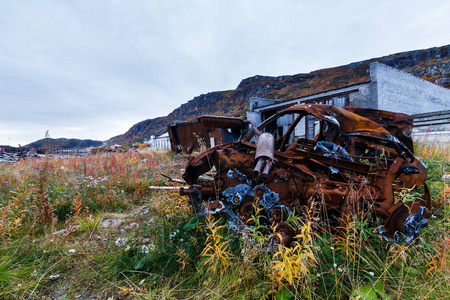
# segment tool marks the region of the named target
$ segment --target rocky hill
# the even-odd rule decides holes
[[[107,141],[110,144],[117,144],[127,145],[150,138],[151,135],[158,135],[165,132],[167,126],[176,122],[190,120],[205,114],[237,116],[244,116],[248,106],[248,97],[260,97],[279,100],[283,101],[362,82],[369,80],[369,63],[376,61],[394,68],[399,69],[450,89],[450,45],[441,47],[405,52],[353,63],[342,66],[314,71],[306,74],[272,77],[259,75],[242,80],[235,90],[214,92],[209,93],[198,96],[177,108],[166,117],[145,120],[133,126],[124,134],[114,137]]]
[[[50,138],[46,139],[44,138],[29,144],[24,147],[30,148],[41,149],[46,148],[48,144],[49,150],[74,149],[82,149],[90,147],[95,147],[100,146],[105,142],[87,139],[83,140],[78,139],[74,139],[60,138],[56,139]]]

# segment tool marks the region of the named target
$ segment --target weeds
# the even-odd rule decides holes
[[[450,230],[449,180],[445,175],[450,174],[449,149],[420,143],[415,153],[427,162],[434,217],[430,219],[430,226],[424,230],[419,245],[398,245],[379,239],[364,220],[350,219],[338,220],[341,225],[332,232],[317,232],[317,225],[312,218],[289,215],[286,221],[293,228],[303,220],[303,226],[298,228],[299,235],[290,247],[279,246],[272,252],[262,246],[268,243],[267,235],[257,229],[261,218],[257,206],[253,207],[254,217],[249,219],[254,229],[240,235],[229,231],[223,218],[198,218],[192,214],[187,200],[172,192],[149,190],[149,186],[165,184],[161,172],[180,179],[182,161],[169,153],[135,152],[23,161],[17,164],[3,165],[0,171],[0,299],[73,299],[77,298],[120,299],[347,299],[450,299]],[[407,201],[414,196],[412,191],[398,191],[397,199]]]
[[[302,285],[302,281],[305,288],[311,285],[309,278],[311,269],[317,262],[313,250],[313,240],[311,234],[311,224],[309,220],[307,223],[303,225],[300,233],[296,237],[297,241],[293,243],[292,247],[285,247],[280,244],[278,250],[273,257],[270,277],[272,278],[278,291],[282,290],[285,282],[291,286],[297,287]]]
[[[208,271],[211,271],[215,274],[219,273],[226,272],[227,268],[233,264],[231,263],[232,255],[230,249],[229,241],[226,241],[222,235],[220,234],[220,230],[224,228],[224,225],[218,225],[219,220],[214,222],[209,214],[205,225],[207,231],[207,235],[206,244],[204,249],[201,254],[205,261],[203,264],[204,266],[208,266]]]
[[[432,241],[433,245],[433,248],[436,253],[431,259],[432,260],[426,264],[429,268],[426,273],[435,272],[441,270],[445,272],[450,271],[450,232],[446,232],[440,241]]]

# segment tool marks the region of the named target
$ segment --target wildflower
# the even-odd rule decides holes
[[[344,270],[342,268],[338,268],[338,271],[341,272]]]
[[[127,241],[128,243],[128,238],[121,238],[119,237],[115,242],[116,246],[122,246],[126,245]]]
[[[141,250],[140,252],[145,254],[149,253],[149,247],[145,245],[142,245]]]
[[[172,238],[176,236],[179,232],[179,230],[175,230],[170,236],[170,238]]]
[[[374,272],[372,272],[372,271],[368,273],[370,276],[374,276],[375,275]]]
[[[332,250],[336,249],[334,247],[330,247],[331,251]]]
[[[333,267],[337,267],[337,264],[335,263],[334,262]]]
[[[75,249],[71,249],[67,251],[70,253],[74,253],[77,251]]]

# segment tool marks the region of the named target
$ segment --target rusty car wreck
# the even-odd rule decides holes
[[[256,217],[276,234],[282,244],[287,245],[295,238],[298,229],[286,222],[290,215],[302,217],[307,212],[316,216],[329,229],[335,221],[347,217],[367,218],[381,236],[391,241],[409,244],[419,238],[419,230],[427,225],[430,214],[430,196],[425,181],[427,169],[424,163],[413,154],[412,143],[409,136],[413,121],[408,115],[375,110],[343,108],[322,104],[308,104],[289,107],[266,120],[257,129],[252,122],[244,121],[246,127],[239,140],[214,147],[195,157],[191,157],[182,176],[191,187],[179,190],[181,195],[188,195],[196,215],[223,214],[228,218],[231,227],[238,228],[255,225]],[[405,203],[395,195],[402,190],[418,188],[422,194],[414,200]],[[305,125],[305,121],[314,122],[314,137],[297,136],[298,128]],[[214,171],[214,178],[209,182],[201,182],[201,175]],[[279,121],[290,119],[289,126],[280,131]]]

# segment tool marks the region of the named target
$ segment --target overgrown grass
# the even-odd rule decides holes
[[[310,220],[304,220],[300,239],[289,248],[274,245],[273,251],[267,251],[267,245],[271,243],[269,236],[250,231],[239,234],[228,230],[225,219],[198,218],[193,215],[186,199],[178,196],[176,192],[152,190],[150,186],[164,185],[166,181],[160,173],[180,178],[184,159],[165,152],[101,154],[87,157],[49,158],[2,165],[0,174],[0,299],[74,299],[79,298],[120,299],[350,299],[450,299],[450,270],[449,183],[444,175],[450,173],[449,148],[420,144],[415,153],[429,165],[429,183],[432,193],[434,217],[430,221],[430,226],[422,231],[422,242],[408,246],[395,244],[379,239],[363,220],[347,219],[336,233],[317,233],[311,226]]]

